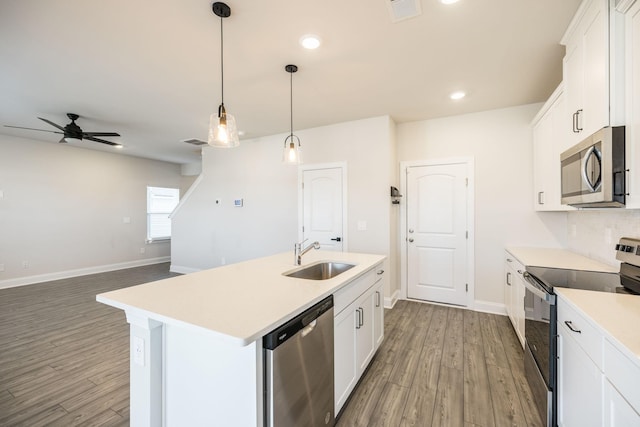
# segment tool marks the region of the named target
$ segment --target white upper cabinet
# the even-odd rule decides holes
[[[585,0],[581,5],[568,28],[561,42],[567,48],[563,64],[563,73],[566,101],[566,111],[564,117],[564,123],[569,132],[569,145],[573,145],[605,126],[623,124],[624,120],[624,100],[617,95],[623,93],[624,81],[624,72],[620,69],[624,59],[624,40],[622,15],[613,6],[614,0]]]
[[[624,13],[625,39],[625,74],[626,96],[625,100],[626,126],[626,184],[627,195],[626,202],[626,208],[640,208],[640,172],[638,168],[640,164],[640,45],[640,1],[633,1],[625,0],[618,3],[617,10]]]
[[[534,210],[539,211],[549,211],[574,210],[570,206],[561,204],[561,184],[560,153],[570,147],[570,138],[567,127],[565,125],[566,110],[563,84],[561,84],[551,96],[534,119],[533,124],[533,161],[534,183]]]

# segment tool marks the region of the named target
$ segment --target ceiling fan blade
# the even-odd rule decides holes
[[[4,125],[4,127],[20,129],[32,130],[45,132],[54,133],[63,134],[63,132],[54,131],[50,130],[37,129],[33,128],[23,127],[18,126]]]
[[[94,138],[96,137],[88,136],[90,137],[85,137],[84,139],[92,141],[110,145],[113,146],[122,146],[122,144],[117,143],[109,141],[104,140],[99,138]]]
[[[114,132],[83,132],[83,137],[88,138],[86,137],[106,136],[118,137],[122,135],[119,134]]]
[[[64,131],[64,127],[61,126],[49,120],[39,117],[37,118],[59,129],[60,130]]]

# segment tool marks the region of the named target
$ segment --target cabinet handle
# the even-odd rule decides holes
[[[572,321],[564,321],[564,322],[568,328],[572,331],[577,333],[581,333],[581,330],[577,329],[575,329],[572,323]]]
[[[508,263],[509,262],[513,262],[513,260],[509,258],[507,258]]]
[[[382,275],[384,272],[384,270],[382,269],[377,271],[377,275]]]
[[[523,271],[521,270],[517,270],[517,271],[521,276],[523,273]]]
[[[360,319],[361,317],[360,312],[360,308],[356,309],[357,318],[356,321],[356,329],[360,329],[361,325],[361,321]]]
[[[361,314],[360,317],[360,326],[362,327],[364,324],[364,312],[363,308],[359,308]]]
[[[584,129],[579,126],[580,119],[580,116],[583,111],[582,109],[578,109],[576,112],[576,128],[578,134],[580,132]]]
[[[509,272],[507,272],[506,278],[506,282],[508,286],[511,286],[512,285],[511,280],[511,273]]]
[[[573,113],[572,118],[572,131],[575,133],[579,133],[579,131],[577,129],[577,116],[578,112],[577,111]]]
[[[539,205],[543,205],[544,203],[544,191],[540,191],[539,193],[538,191],[538,203]]]
[[[380,307],[380,292],[378,291],[376,291],[376,307]]]

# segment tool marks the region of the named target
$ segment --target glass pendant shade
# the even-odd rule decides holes
[[[284,142],[283,162],[289,164],[298,164],[302,163],[302,155],[301,150],[300,141],[298,137],[294,135],[288,135]]]
[[[226,113],[223,105],[221,105],[218,114],[212,114],[210,118],[210,123],[208,137],[208,144],[215,147],[230,148],[239,146],[239,138],[235,118],[231,115]]]

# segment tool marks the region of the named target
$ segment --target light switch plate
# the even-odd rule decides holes
[[[133,336],[133,346],[132,350],[134,363],[140,366],[144,366],[144,356],[145,358],[144,349],[144,338]]]

